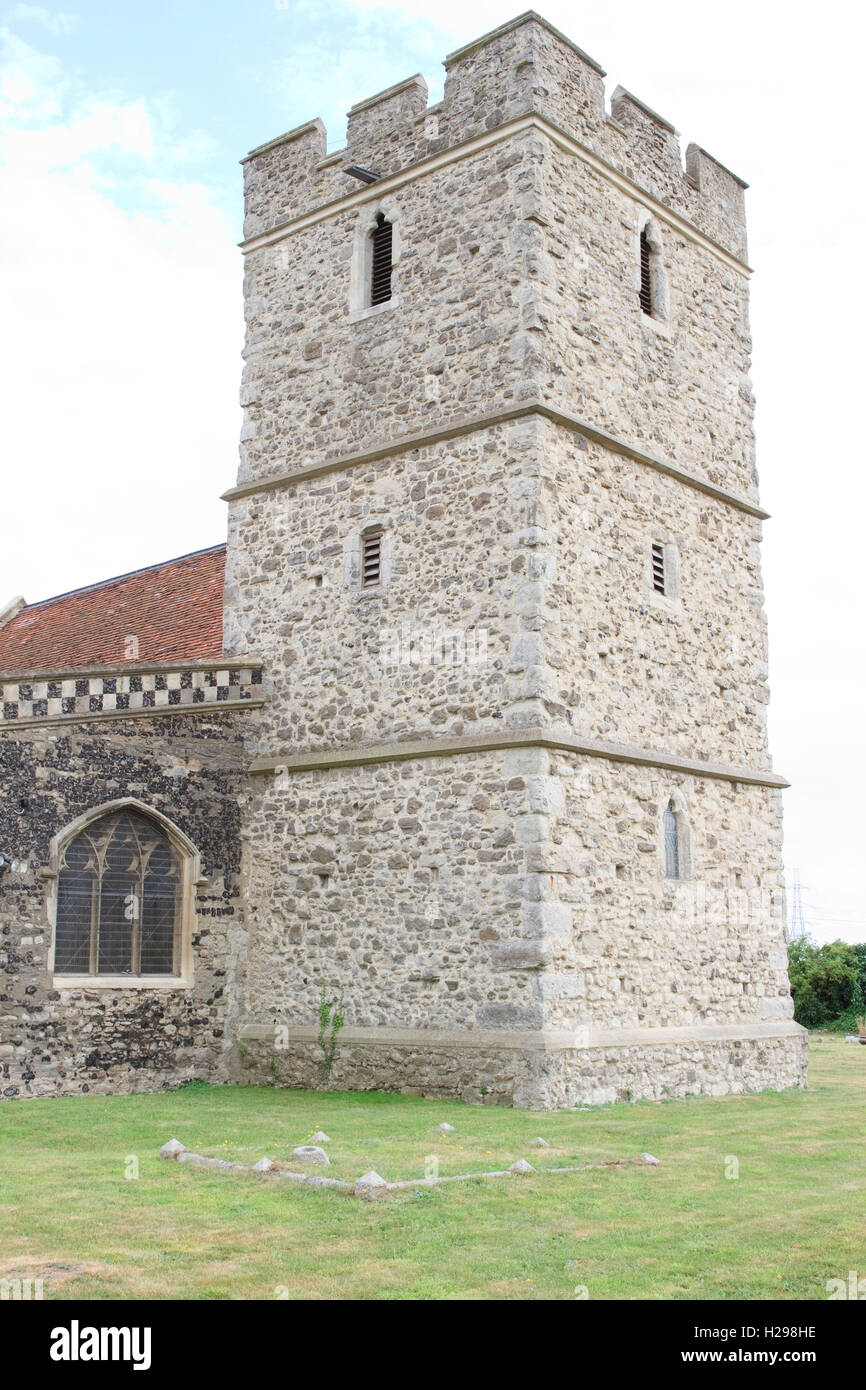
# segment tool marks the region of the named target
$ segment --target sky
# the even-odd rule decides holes
[[[348,106],[420,70],[440,100],[445,54],[521,12],[518,0],[444,0],[429,8],[396,0],[135,0],[35,5],[0,3],[0,455],[0,606],[19,593],[30,602],[224,540],[225,506],[218,497],[235,480],[240,417],[242,154],[318,114],[326,123],[330,150],[343,146]],[[747,181],[759,467],[763,504],[773,515],[765,527],[764,574],[769,616],[774,766],[793,782],[785,797],[785,870],[802,881],[805,922],[816,940],[866,940],[866,891],[860,861],[864,838],[864,511],[863,385],[866,308],[862,23],[853,4],[729,0],[723,8],[678,0],[587,5],[541,0],[541,13],[608,69],[607,96],[620,83],[673,123]]]

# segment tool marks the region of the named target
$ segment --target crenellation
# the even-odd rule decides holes
[[[569,50],[584,64],[603,78],[606,74],[599,64],[575,43],[542,16],[534,11],[528,11],[469,42],[447,56],[445,60],[446,67],[475,54],[480,50],[496,44],[504,38],[531,25],[544,30],[563,47]]]
[[[648,122],[670,135],[677,136],[678,133],[672,123],[655,111],[621,85],[616,87],[611,97],[611,117],[625,130],[641,121]]]
[[[302,211],[318,199],[323,179],[318,166],[326,154],[327,134],[323,122],[317,118],[296,128],[285,135],[252,151],[243,159],[245,206],[244,234],[246,238],[257,236]]]
[[[566,109],[586,134],[596,131],[604,120],[604,73],[597,64],[540,17],[531,12],[492,32],[488,36],[449,55],[445,61],[446,75],[443,122],[453,142],[469,138],[531,112],[557,120]]]
[[[504,138],[511,123],[536,116],[551,133],[561,132],[580,143],[582,149],[634,183],[637,196],[642,191],[681,216],[736,257],[745,259],[743,183],[695,145],[689,145],[684,169],[675,126],[621,86],[614,88],[609,115],[606,110],[603,68],[534,11],[526,13],[445,58],[446,78],[444,100],[427,109],[427,84],[419,74],[354,105],[349,112],[349,131],[344,163],[339,151],[325,157],[323,125],[317,120],[251,152],[244,160],[248,191],[247,239],[262,235],[294,217],[310,214],[358,191],[345,172],[345,162],[364,162],[385,178],[405,176],[418,164],[451,151],[456,159],[466,143],[501,131]],[[284,146],[299,146],[289,155]]]
[[[747,257],[747,248],[744,194],[749,185],[697,145],[691,142],[686,149],[686,168],[687,176],[708,204],[719,209],[736,240],[732,245],[735,252],[744,262]]]
[[[417,129],[418,118],[426,113],[428,88],[422,75],[416,75],[352,107],[348,114],[347,145],[347,158],[383,176],[398,170],[419,157],[418,138],[424,139],[424,132]]]
[[[664,203],[678,190],[683,180],[683,166],[678,134],[674,126],[619,85],[611,96],[611,115],[626,137],[621,141],[624,170],[650,193],[657,200]]]

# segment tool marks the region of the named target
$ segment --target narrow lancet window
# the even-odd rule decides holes
[[[382,532],[366,533],[362,538],[362,555],[361,578],[362,587],[378,587],[382,581]]]
[[[679,821],[672,802],[668,802],[664,815],[665,878],[679,880],[681,876],[681,861]]]
[[[371,233],[372,246],[370,306],[374,306],[389,301],[392,296],[391,286],[392,270],[392,224],[385,219],[384,214],[378,213],[376,223]]]
[[[653,589],[664,596],[667,590],[664,546],[660,543],[653,543],[651,549],[652,573]]]
[[[640,232],[640,281],[639,298],[642,311],[649,316],[653,316],[652,267],[652,250],[646,228]]]

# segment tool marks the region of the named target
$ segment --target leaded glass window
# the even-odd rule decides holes
[[[116,975],[178,975],[180,971],[180,931],[183,871],[183,859],[162,829],[154,821],[133,811],[122,810],[101,816],[68,842],[63,853],[59,875],[54,969],[57,974]]]

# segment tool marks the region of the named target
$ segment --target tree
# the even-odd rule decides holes
[[[839,940],[819,946],[807,937],[794,939],[789,946],[789,974],[794,1002],[796,1021],[807,1027],[854,1027],[854,1015],[863,1012],[866,993],[866,945],[852,945]]]

